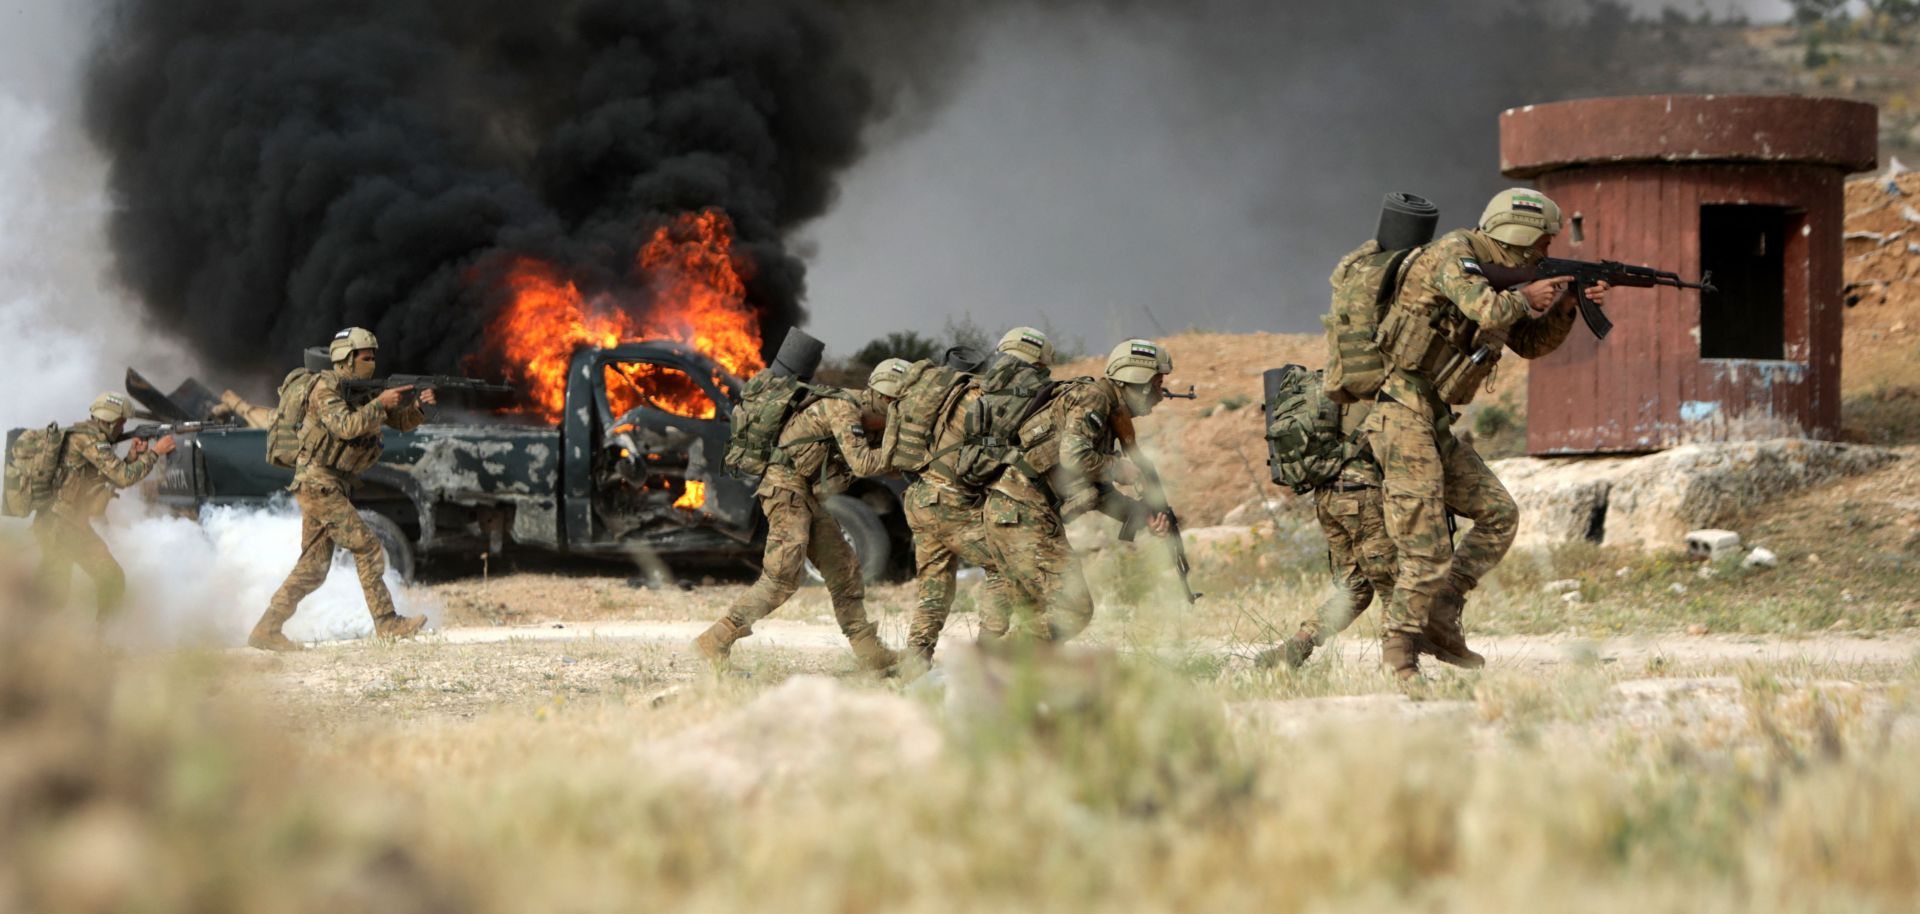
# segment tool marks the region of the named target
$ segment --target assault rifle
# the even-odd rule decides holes
[[[1132,542],[1151,517],[1164,511],[1169,520],[1169,529],[1165,539],[1188,603],[1193,603],[1203,595],[1192,590],[1189,580],[1190,564],[1185,551],[1178,518],[1167,500],[1161,479],[1152,463],[1139,448],[1130,419],[1121,419],[1114,422],[1116,434],[1126,455],[1133,463],[1140,475],[1140,500],[1146,510],[1130,514],[1124,522],[1117,538],[1123,542]]]
[[[1710,292],[1718,291],[1711,283],[1711,272],[1705,272],[1698,283],[1685,282],[1676,273],[1612,261],[1591,262],[1547,257],[1532,267],[1513,268],[1484,263],[1478,265],[1479,271],[1495,289],[1503,291],[1543,279],[1570,277],[1567,289],[1573,296],[1582,318],[1597,339],[1604,339],[1614,326],[1600,307],[1586,297],[1585,290],[1602,280],[1611,286],[1644,287],[1666,286]]]
[[[468,393],[480,395],[505,395],[514,393],[512,386],[456,376],[394,374],[383,378],[342,381],[342,387],[348,394],[371,398],[386,390],[396,388],[411,388],[402,400],[409,404],[422,389]]]
[[[158,424],[145,424],[127,429],[112,439],[114,444],[134,439],[150,441],[170,435],[180,436],[197,434],[205,430],[238,427],[231,419],[217,421],[195,421]]]
[[[1189,390],[1185,393],[1177,393],[1170,390],[1162,390],[1163,397],[1171,399],[1177,398],[1178,399],[1197,400],[1197,393],[1193,385],[1189,385]]]

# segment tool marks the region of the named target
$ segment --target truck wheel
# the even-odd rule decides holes
[[[415,577],[415,560],[413,547],[402,528],[394,521],[386,516],[370,510],[361,509],[357,513],[373,532],[382,544],[388,566],[396,571],[403,582],[411,584]]]
[[[873,508],[857,498],[845,495],[833,495],[826,500],[825,509],[839,524],[858,558],[864,580],[870,582],[883,578],[889,569],[892,546],[883,523]],[[819,579],[818,571],[809,562],[808,571],[811,577]]]

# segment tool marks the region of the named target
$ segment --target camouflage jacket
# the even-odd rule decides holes
[[[1057,504],[1064,516],[1075,516],[1098,501],[1097,486],[1113,482],[1115,465],[1123,459],[1117,452],[1116,418],[1124,417],[1126,409],[1117,386],[1107,378],[1082,378],[1063,382],[1062,389],[1047,407],[1049,421],[1059,430],[1058,461],[1043,484],[1018,471],[1003,472],[993,487],[994,491],[1032,506]]]
[[[99,516],[118,489],[130,487],[141,481],[157,463],[158,455],[149,450],[135,458],[122,460],[115,451],[110,424],[90,419],[74,425],[68,434],[61,456],[63,480],[51,508],[53,513],[67,519],[84,520]]]
[[[976,379],[969,382],[945,419],[934,431],[933,439],[930,443],[932,453],[939,456],[920,472],[915,482],[925,496],[933,498],[931,502],[965,507],[980,502],[980,491],[968,489],[956,480],[952,469],[951,460],[956,450],[966,439],[966,413],[981,397],[981,389]]]
[[[872,445],[862,422],[863,406],[854,399],[830,396],[819,398],[788,419],[778,439],[776,458],[770,463],[756,494],[764,496],[778,489],[822,498],[845,491],[852,476],[869,476],[887,473],[897,425],[889,422],[889,431],[878,446]]]
[[[326,370],[317,375],[309,391],[300,452],[291,489],[310,484],[342,491],[351,490],[360,471],[344,471],[326,458],[326,453],[353,444],[363,451],[371,449],[362,462],[370,466],[378,457],[381,446],[380,435],[383,426],[410,432],[424,422],[424,412],[416,402],[390,412],[377,401],[371,400],[356,408],[348,404],[338,373]]]
[[[1469,329],[1476,343],[1494,343],[1496,358],[1501,344],[1527,359],[1537,358],[1558,348],[1568,337],[1574,320],[1572,309],[1554,307],[1544,316],[1535,319],[1518,288],[1497,292],[1477,268],[1483,258],[1512,268],[1522,265],[1514,249],[1502,245],[1470,228],[1447,233],[1426,246],[1411,262],[1391,310],[1406,313],[1397,316],[1416,325],[1462,317],[1475,326]],[[1411,405],[1423,399],[1417,387],[1409,385],[1401,370],[1390,373],[1382,391],[1397,401]]]

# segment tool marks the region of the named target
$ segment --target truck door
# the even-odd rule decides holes
[[[728,399],[699,366],[682,363],[666,354],[654,359],[641,352],[615,351],[602,365],[599,393],[606,434],[598,460],[596,500],[603,522],[616,531],[641,527],[663,516],[682,523],[706,523],[742,541],[751,540],[754,507],[751,489],[721,473],[721,463],[730,433]]]

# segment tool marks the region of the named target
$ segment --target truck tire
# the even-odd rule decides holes
[[[387,565],[395,570],[404,583],[413,584],[415,577],[415,557],[411,542],[403,530],[396,522],[384,515],[370,510],[362,509],[357,512],[375,534],[384,548]]]
[[[825,509],[839,524],[859,559],[863,580],[870,582],[882,579],[888,572],[891,560],[892,545],[883,523],[872,507],[857,498],[845,495],[833,495],[826,500]]]

